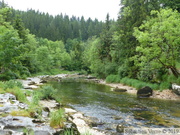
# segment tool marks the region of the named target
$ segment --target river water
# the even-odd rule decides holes
[[[146,99],[139,99],[134,95],[126,93],[120,93],[111,91],[109,86],[105,86],[105,85],[86,82],[70,80],[66,81],[59,82],[51,82],[51,84],[54,88],[58,90],[56,96],[61,99],[61,102],[66,105],[72,107],[78,111],[82,112],[86,116],[92,118],[96,124],[91,125],[100,130],[106,131],[107,130],[111,132],[116,132],[116,128],[118,124],[122,125],[126,127],[137,128],[143,127],[154,128],[180,128],[180,101],[175,101],[152,99],[144,98]]]

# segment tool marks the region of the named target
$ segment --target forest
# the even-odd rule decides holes
[[[131,85],[138,83],[152,84],[155,89],[162,89],[169,88],[171,83],[175,83],[180,84],[180,13],[180,5],[179,0],[175,0],[171,1],[167,0],[121,0],[120,5],[118,20],[111,20],[108,13],[104,22],[97,19],[93,20],[90,18],[85,20],[83,16],[81,18],[74,16],[70,17],[62,14],[54,16],[31,9],[26,11],[15,10],[2,1],[0,4],[0,80],[7,80],[27,77],[41,72],[46,73],[52,73],[54,70],[59,71],[63,70],[74,71],[84,74],[91,74],[99,78],[106,79],[107,82],[125,82]]]

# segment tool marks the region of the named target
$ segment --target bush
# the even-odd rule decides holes
[[[64,123],[66,120],[65,116],[65,112],[64,109],[60,109],[56,111],[51,113],[50,116],[50,126],[54,128],[60,128],[64,127]]]
[[[109,83],[119,83],[120,81],[120,77],[117,75],[110,75],[106,77],[106,82]]]
[[[15,73],[11,71],[7,71],[1,74],[0,75],[0,80],[4,80],[17,79],[18,77],[19,76]]]

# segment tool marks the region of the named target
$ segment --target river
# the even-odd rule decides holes
[[[77,81],[71,79],[67,81],[55,82],[51,82],[51,85],[59,91],[56,94],[57,97],[60,98],[62,103],[75,109],[81,112],[86,116],[94,119],[96,124],[91,125],[100,130],[112,132],[116,132],[116,128],[118,124],[122,125],[125,127],[129,127],[138,128],[142,127],[155,128],[180,128],[180,101],[175,101],[155,99],[146,98],[142,99],[139,99],[134,95],[126,93],[120,93],[111,91],[109,86],[87,82]]]

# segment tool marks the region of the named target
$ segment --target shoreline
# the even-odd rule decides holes
[[[136,95],[138,90],[135,88],[131,86],[126,85],[119,83],[108,83],[103,79],[97,79],[93,77],[92,78],[88,76],[85,76],[88,78],[86,79],[85,80],[94,82],[100,84],[107,85],[105,86],[110,86],[112,88],[124,89],[128,90],[126,92],[130,94]],[[180,101],[180,96],[179,96],[173,92],[173,91],[169,89],[164,89],[166,90],[153,90],[153,95],[148,98],[158,99],[165,100],[169,100]]]
[[[180,101],[180,96],[179,96],[173,92],[173,91],[169,89],[166,89],[161,91],[159,90],[153,90],[153,95],[148,98],[151,98],[156,99],[169,100],[173,100]],[[104,80],[99,80],[99,82],[97,83],[102,84],[109,86],[113,88],[126,89],[127,91],[125,92],[136,95],[137,91],[137,89],[133,87],[121,84],[122,83],[106,83],[106,81]]]

